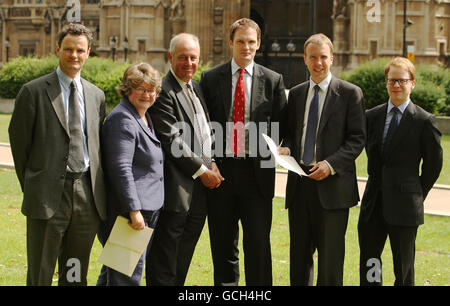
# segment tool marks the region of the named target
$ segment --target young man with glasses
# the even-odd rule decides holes
[[[369,176],[362,201],[358,228],[360,251],[360,285],[382,285],[381,256],[387,237],[389,236],[393,257],[395,280],[394,285],[414,285],[414,273],[415,243],[418,226],[424,223],[424,200],[438,177],[442,167],[442,149],[440,143],[441,134],[437,127],[435,117],[410,101],[410,95],[415,86],[415,67],[408,59],[397,57],[390,61],[385,68],[386,84],[389,95],[389,101],[367,111],[367,136],[366,151],[368,159],[368,172]]]

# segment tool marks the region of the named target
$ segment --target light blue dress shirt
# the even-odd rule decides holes
[[[84,166],[82,172],[86,171],[89,167],[89,157],[87,145],[86,115],[84,95],[83,92],[83,88],[80,75],[78,75],[73,79],[66,75],[58,66],[56,71],[61,89],[63,103],[64,105],[65,115],[67,126],[69,126],[69,104],[70,88],[70,84],[74,81],[77,88],[77,92],[78,94],[77,98],[81,115],[81,123],[83,139],[84,159]],[[67,167],[67,171],[72,171],[68,166]]]

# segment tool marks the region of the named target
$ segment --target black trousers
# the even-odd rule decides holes
[[[152,237],[152,243],[148,254],[147,261],[148,266],[146,270],[147,284],[154,286],[183,286],[185,281],[196,246],[204,226],[207,211],[206,204],[207,189],[205,188],[198,177],[194,185],[194,187],[190,208],[188,212],[175,212],[162,209],[159,218],[158,223]]]
[[[220,168],[221,173],[225,180],[218,189],[211,190],[208,202],[208,223],[214,269],[214,282],[215,286],[228,285],[238,285],[239,279],[239,251],[238,247],[239,233],[239,221],[241,221],[243,236],[245,279],[247,285],[264,286],[272,286],[272,266],[271,257],[270,234],[272,219],[272,200],[262,196],[257,184],[254,169],[254,162],[252,158],[242,159],[224,158]]]
[[[349,208],[343,209],[327,210],[322,207],[317,190],[316,181],[304,177],[299,179],[296,197],[297,201],[290,207],[288,212],[289,218],[290,242],[290,277],[291,285],[298,286],[313,285],[314,273],[314,266],[313,255],[317,248],[318,254],[318,270],[317,285],[343,285],[343,271],[345,252],[345,237],[348,220]]]
[[[51,285],[54,271],[58,261],[59,285],[87,285],[87,277],[90,254],[94,239],[100,225],[100,219],[96,209],[88,171],[80,176],[73,177],[70,173],[66,176],[63,194],[59,208],[49,220],[42,220],[27,218],[27,258],[28,264],[27,285]]]
[[[358,223],[358,234],[360,250],[360,285],[365,286],[382,286],[382,264],[381,257],[387,237],[389,236],[393,257],[393,263],[395,279],[394,286],[414,286],[414,280],[415,244],[418,226],[393,226],[386,223],[383,216],[381,193],[378,193],[376,204],[368,221],[364,222],[361,218]]]

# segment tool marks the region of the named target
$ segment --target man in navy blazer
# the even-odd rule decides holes
[[[414,285],[414,271],[415,243],[418,226],[424,223],[424,200],[439,176],[443,161],[442,149],[440,143],[441,133],[438,128],[434,116],[413,103],[410,99],[410,95],[415,85],[415,67],[407,58],[396,57],[385,66],[386,85],[389,95],[389,101],[366,111],[368,137],[366,147],[368,162],[368,179],[362,200],[358,228],[360,251],[360,285],[382,285],[381,257],[387,237],[389,236],[393,257],[395,280],[394,285]]]

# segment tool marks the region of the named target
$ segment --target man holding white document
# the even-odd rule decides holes
[[[359,200],[356,176],[355,160],[364,147],[366,134],[362,92],[360,88],[350,83],[343,81],[332,75],[330,69],[333,62],[333,44],[324,34],[314,34],[304,44],[305,63],[311,75],[311,79],[290,89],[288,100],[288,127],[284,147],[279,149],[280,154],[291,154],[309,176],[301,177],[293,172],[289,172],[286,190],[286,206],[289,210],[290,248],[290,271],[291,285],[313,285],[313,253],[318,249],[318,285],[343,285],[343,267],[345,252],[345,236],[348,219],[349,208],[357,204]]]

